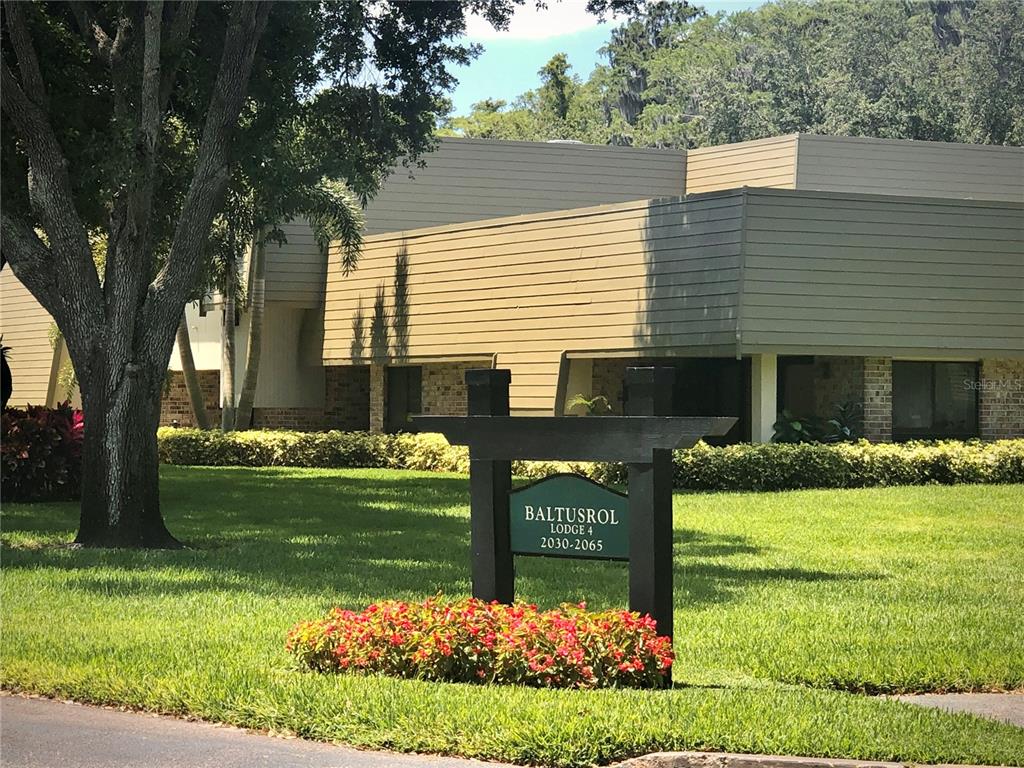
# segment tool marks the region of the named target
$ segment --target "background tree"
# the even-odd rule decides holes
[[[575,138],[576,131],[569,128],[570,111],[576,102],[580,85],[579,80],[570,73],[571,67],[565,54],[557,53],[537,73],[541,83],[540,87],[520,95],[510,109],[503,99],[486,99],[473,104],[471,114],[447,120],[439,134],[446,136],[454,135],[475,138],[543,141],[556,139]]]
[[[1020,145],[1024,139],[1024,5],[1017,0],[936,0],[926,3],[889,3],[864,0],[779,1],[748,11],[711,15],[684,2],[650,2],[613,32],[602,53],[607,61],[572,91],[562,136],[589,142],[662,147],[699,147],[801,131],[824,134]],[[515,109],[499,113],[498,125],[514,123],[520,129],[516,138],[555,139],[542,117],[545,109],[530,91],[519,98]],[[466,126],[454,118],[450,124],[472,136],[475,111]]]

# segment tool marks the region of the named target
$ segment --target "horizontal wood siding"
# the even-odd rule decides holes
[[[15,276],[8,264],[0,273],[0,331],[3,337],[3,344],[11,348],[9,356],[13,382],[13,391],[9,406],[37,405],[47,405],[49,390],[55,355],[49,340],[52,318]]]
[[[266,247],[266,300],[276,302],[288,302],[296,308],[315,308],[321,306],[325,274],[325,258],[316,242],[309,224],[303,219],[299,218],[280,226],[288,241],[282,244],[268,243]]]
[[[368,238],[358,269],[343,277],[332,251],[328,273],[323,356],[325,364],[363,363],[374,360],[411,362],[450,359],[496,359],[499,366],[512,368],[512,407],[518,412],[551,412],[563,352],[661,349],[667,352],[734,344],[742,196],[729,194],[690,201],[674,198],[503,219]]]
[[[796,158],[797,136],[793,134],[765,139],[704,148],[687,152],[686,187],[687,194],[693,194],[737,188],[745,186],[758,187],[793,188],[796,182]]]
[[[863,193],[1024,202],[1024,149],[1018,147],[986,146],[936,142],[834,137],[800,134],[798,143],[797,189]]]
[[[749,352],[773,348],[823,354],[920,354],[926,356],[967,352],[979,356],[1024,353],[1024,205],[1007,202],[960,201],[920,198],[894,199],[863,195],[797,191],[749,190],[745,230],[741,319],[742,350]]]
[[[367,234],[377,234],[418,228],[650,198],[681,195],[684,191],[685,155],[680,151],[573,144],[442,138],[436,150],[421,157],[426,167],[396,168],[367,208]]]

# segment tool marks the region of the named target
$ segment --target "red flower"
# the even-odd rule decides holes
[[[420,603],[389,601],[374,604],[359,612],[336,608],[323,620],[300,623],[286,635],[286,650],[304,664],[316,670],[378,673],[432,680],[509,683],[584,688],[608,685],[652,685],[671,669],[673,658],[669,640],[657,637],[652,620],[627,611],[586,612],[584,605],[564,605],[559,609],[540,611],[535,605],[518,604],[510,606],[473,600],[447,601],[437,596]]]

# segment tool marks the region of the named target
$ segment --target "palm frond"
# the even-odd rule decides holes
[[[344,274],[348,274],[356,265],[362,245],[362,232],[365,222],[364,212],[358,198],[344,182],[324,178],[318,185],[309,190],[304,213],[309,221],[319,246],[324,249],[336,240],[341,244],[342,266]]]

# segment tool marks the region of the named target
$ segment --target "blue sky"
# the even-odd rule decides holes
[[[467,31],[467,38],[484,45],[484,52],[467,67],[459,67],[455,73],[460,82],[452,94],[455,115],[468,114],[473,103],[488,97],[499,98],[511,102],[521,93],[538,85],[537,71],[556,53],[565,52],[573,68],[573,73],[585,80],[600,61],[598,50],[607,42],[610,32],[618,23],[611,20],[599,25],[585,10],[585,0],[564,0],[560,2],[548,2],[548,9],[537,12],[531,0],[526,0],[526,4],[518,9],[509,30],[498,33],[481,20],[471,19]],[[746,9],[761,5],[765,0],[712,0],[701,4],[709,13]]]

